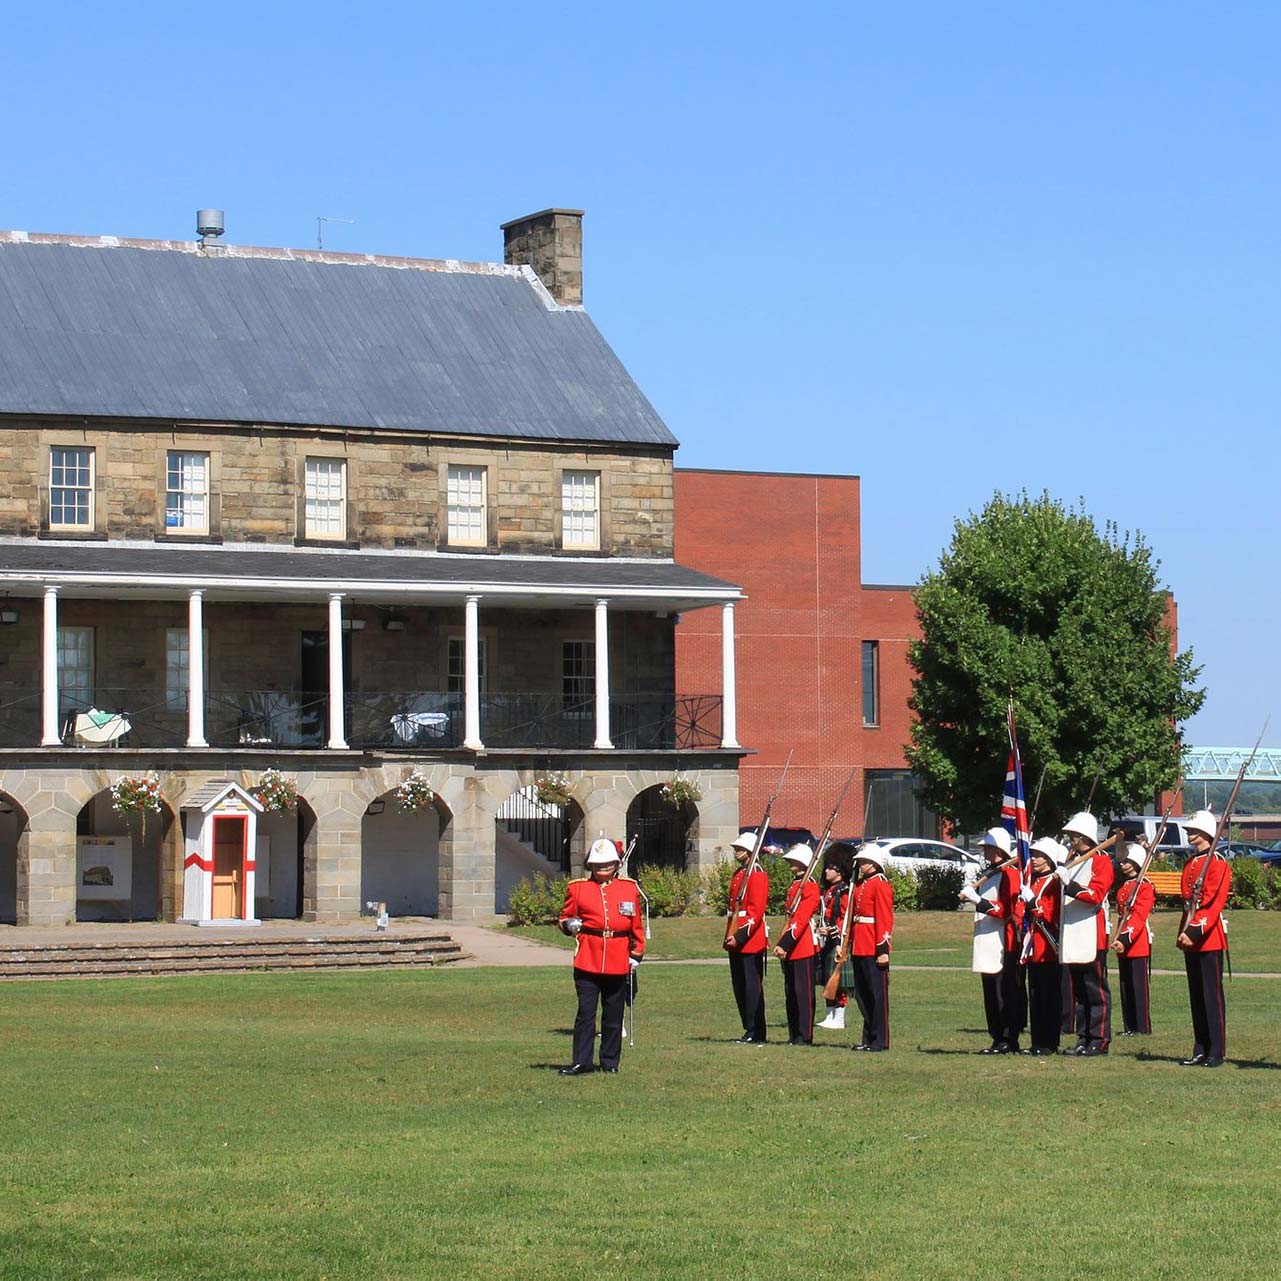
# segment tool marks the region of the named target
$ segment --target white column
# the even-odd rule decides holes
[[[737,740],[736,707],[736,678],[734,602],[725,602],[722,612],[722,689],[723,693],[722,716],[722,748],[737,749],[740,745]]]
[[[344,708],[345,696],[343,674],[343,640],[342,593],[332,593],[329,597],[329,712],[330,733],[327,746],[331,749],[346,749]]]
[[[595,717],[596,731],[594,749],[612,749],[610,734],[608,602],[601,598],[595,602]]]
[[[480,728],[479,632],[478,617],[479,595],[467,595],[465,602],[464,674],[464,748],[475,751],[483,750]]]
[[[188,747],[208,747],[205,737],[205,707],[202,590],[193,590],[189,596],[188,688]]]
[[[41,746],[59,746],[61,742],[58,720],[58,699],[57,642],[58,622],[57,599],[58,587],[45,587],[43,605],[42,662],[42,733]]]

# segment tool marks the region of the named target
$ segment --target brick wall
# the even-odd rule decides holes
[[[862,834],[864,769],[905,768],[902,750],[909,728],[907,642],[917,634],[914,607],[908,589],[862,588],[860,578],[859,479],[851,476],[807,476],[677,469],[675,476],[677,561],[743,585],[748,599],[736,607],[739,741],[752,752],[740,765],[741,820],[756,823],[790,749],[795,748],[787,788],[773,815],[776,824],[821,829],[852,767],[861,771],[835,824],[838,836]],[[720,618],[713,610],[684,615],[676,635],[677,688],[718,688],[721,657]],[[861,641],[874,639],[880,643],[881,723],[875,730],[862,727]]]
[[[493,444],[380,434],[265,428],[189,431],[178,426],[18,424],[0,428],[0,535],[34,536],[47,524],[50,445],[89,446],[95,450],[95,534],[109,538],[183,537],[164,527],[166,451],[180,449],[210,454],[210,535],[228,542],[292,543],[304,533],[301,498],[306,457],[340,457],[347,461],[348,544],[372,548],[446,548],[444,480],[450,462],[487,467],[490,549],[515,553],[553,553],[560,547],[561,473],[567,468],[601,472],[602,550],[616,556],[668,557],[672,552],[673,505],[670,450],[558,448],[517,442]]]

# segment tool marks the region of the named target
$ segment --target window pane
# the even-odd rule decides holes
[[[879,725],[879,664],[878,641],[862,641],[862,717],[864,725]]]
[[[64,712],[73,707],[83,709],[94,702],[93,629],[80,627],[59,627],[57,635],[57,662],[60,709]]]
[[[310,537],[343,537],[345,532],[344,500],[345,496],[345,461],[340,459],[320,459],[310,458],[306,460],[306,474],[304,504],[304,522],[306,535]]]
[[[595,663],[595,645],[593,641],[577,640],[562,642],[562,698],[565,710],[574,715],[584,717],[594,715]]]
[[[53,447],[50,453],[50,498],[49,521],[51,526],[89,527],[91,523],[92,471],[92,449]]]
[[[166,707],[172,711],[183,711],[187,706],[189,659],[189,631],[185,628],[167,628],[166,634]],[[203,649],[204,689],[208,690],[209,642],[207,629],[202,629]]]
[[[487,543],[486,496],[486,483],[487,469],[482,466],[449,465],[447,476],[447,538],[449,542],[479,544]]]
[[[564,546],[599,547],[599,473],[586,471],[565,471],[562,476],[562,538]]]
[[[170,451],[167,456],[166,528],[206,531],[208,518],[208,453]]]
[[[465,638],[456,636],[448,638],[447,663],[447,692],[461,694],[465,692]],[[478,678],[479,690],[483,695],[487,688],[487,640],[481,635],[478,639]]]

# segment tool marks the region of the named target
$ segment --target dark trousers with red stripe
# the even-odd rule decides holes
[[[789,1041],[812,1044],[815,1015],[815,990],[816,956],[783,960],[782,967],[785,1001],[789,1035]]]
[[[1121,956],[1118,963],[1118,981],[1124,1030],[1128,1033],[1150,1034],[1152,1030],[1150,1012],[1150,958],[1146,956],[1134,958]]]
[[[573,1036],[573,1063],[582,1066],[592,1066],[598,1002],[601,1008],[600,1063],[601,1067],[618,1067],[621,1052],[623,1015],[626,996],[627,975],[602,975],[575,969],[574,976],[578,1007]]]
[[[1027,1015],[1027,996],[1024,971],[1017,952],[1005,952],[1003,960],[1003,968],[999,973],[981,975],[987,1028],[994,1043],[1005,1043],[1016,1047],[1026,1025]]]
[[[763,1042],[766,1038],[764,987],[765,951],[749,954],[731,951],[729,957],[733,990],[744,1032]]]
[[[1083,964],[1071,964],[1066,967],[1070,973],[1075,1016],[1074,1021],[1078,1045],[1097,1045],[1105,1049],[1110,1042],[1112,1005],[1107,972],[1107,950],[1098,950],[1094,962]]]
[[[1061,967],[1057,961],[1028,963],[1027,968],[1029,1028],[1032,1049],[1058,1050],[1061,1033],[1062,982]]]
[[[1202,1054],[1211,1059],[1223,1059],[1226,1051],[1226,1014],[1223,984],[1223,951],[1184,952],[1194,1034],[1194,1054]]]
[[[854,993],[857,1005],[863,1017],[862,1043],[871,1049],[882,1050],[889,1048],[889,966],[878,967],[875,956],[856,956],[852,958],[854,969]]]

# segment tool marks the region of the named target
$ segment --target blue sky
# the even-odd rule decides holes
[[[1252,743],[1266,710],[1276,711],[1266,742],[1281,746],[1278,652],[1278,408],[1281,404],[1278,132],[1281,7],[1271,3],[796,5],[575,5],[312,4],[26,8],[7,16],[0,65],[5,118],[0,227],[190,239],[197,206],[226,208],[229,238],[249,244],[313,244],[317,214],[354,218],[328,227],[327,248],[435,257],[500,258],[499,222],[552,204],[585,208],[586,306],[680,439],[680,465],[853,472],[863,476],[865,579],[914,582],[947,542],[954,521],[999,489],[1044,489],[1147,536],[1181,605],[1182,640],[1203,660],[1210,697],[1189,732],[1200,744]]]

